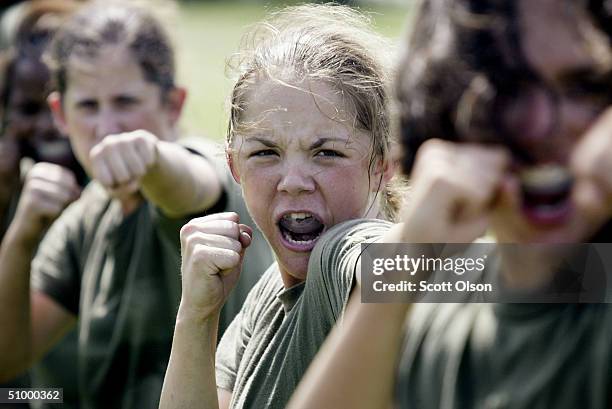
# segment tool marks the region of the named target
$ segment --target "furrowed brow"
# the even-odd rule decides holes
[[[257,142],[262,144],[266,146],[272,148],[277,146],[277,144],[265,138],[260,137],[256,136],[252,136],[247,138],[246,137],[245,143],[250,143]]]
[[[326,138],[321,138],[314,142],[310,147],[311,150],[319,148],[328,142],[337,142],[341,143],[345,145],[349,145],[350,143],[350,139],[339,138],[329,137],[324,137]]]

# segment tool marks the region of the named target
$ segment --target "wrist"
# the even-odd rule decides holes
[[[182,299],[178,309],[177,320],[177,325],[180,323],[185,326],[198,326],[196,327],[209,326],[215,327],[218,323],[220,314],[220,309],[204,309],[196,308],[191,306]]]
[[[164,149],[164,145],[168,143],[168,142],[163,141],[156,138],[151,138],[153,139],[152,144],[152,159],[151,164],[148,170],[147,174],[152,173],[159,172],[161,167],[162,155],[161,151]]]

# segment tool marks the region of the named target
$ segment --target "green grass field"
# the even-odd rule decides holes
[[[189,94],[183,119],[182,126],[186,133],[204,135],[217,140],[223,140],[226,126],[226,103],[232,83],[225,71],[225,60],[236,51],[241,37],[248,26],[261,19],[266,14],[266,8],[259,4],[240,2],[218,1],[220,2],[190,2],[181,4],[177,26],[174,31],[177,38],[179,82],[187,87]],[[386,36],[397,39],[402,32],[408,8],[370,8],[362,9],[371,12],[376,28]],[[277,9],[277,4],[271,9]]]

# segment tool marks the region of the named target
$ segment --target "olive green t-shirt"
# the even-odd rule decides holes
[[[78,317],[78,372],[80,404],[82,408],[157,408],[164,376],[169,357],[176,314],[181,294],[179,230],[189,217],[174,219],[167,218],[150,203],[145,201],[139,208],[127,216],[123,215],[119,202],[111,199],[101,185],[94,181],[87,186],[78,200],[67,208],[52,226],[41,244],[32,265],[32,287],[48,295]],[[246,270],[241,285],[256,281],[271,259],[270,251],[258,232],[254,235],[264,246],[249,246],[244,264]],[[223,198],[208,213],[233,210],[228,206],[240,200],[239,191],[224,177],[225,187]],[[252,225],[247,214],[242,213],[240,220]],[[248,292],[243,288],[235,297]],[[224,169],[219,174],[228,175]]]
[[[600,409],[612,407],[612,305],[606,304],[417,304],[407,324],[405,339],[396,386],[397,407],[403,409],[505,408],[520,409],[548,408],[563,409],[587,408]]]
[[[288,289],[284,288],[277,265],[272,265],[250,293],[240,313],[232,323],[223,337],[217,351],[216,362],[216,374],[218,387],[232,392],[231,408],[284,408],[311,361],[336,322],[342,314],[354,284],[354,278],[361,251],[361,244],[379,238],[390,224],[380,220],[353,220],[339,225],[324,234],[311,254],[306,282]]]

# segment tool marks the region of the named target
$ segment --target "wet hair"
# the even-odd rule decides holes
[[[501,144],[507,147],[519,158],[529,162],[529,153],[519,147],[508,130],[501,125],[500,112],[505,103],[530,84],[542,82],[537,73],[529,67],[521,50],[516,1],[492,0],[432,0],[421,2],[410,36],[408,47],[401,60],[396,92],[399,100],[399,132],[403,151],[402,168],[406,174],[410,174],[418,147],[428,139],[437,138],[446,140]],[[612,8],[607,0],[561,0],[558,7],[565,7],[576,15],[583,15],[578,28],[583,34],[586,49],[592,53],[603,78],[591,92],[612,99],[612,67],[610,63],[609,43],[612,35]]]
[[[255,125],[244,122],[244,113],[249,103],[249,91],[261,81],[272,80],[289,87],[288,81],[314,80],[330,84],[345,100],[355,113],[354,126],[370,133],[372,152],[370,160],[370,169],[380,160],[389,160],[391,141],[388,110],[389,61],[386,52],[390,51],[391,45],[374,31],[368,18],[348,6],[329,5],[305,5],[289,7],[272,14],[243,37],[241,50],[228,64],[238,75],[230,97],[230,115],[226,139],[227,145],[230,150],[235,137]],[[399,206],[399,200],[391,186],[380,186],[382,214],[393,221]]]
[[[116,46],[125,47],[140,66],[146,80],[159,86],[162,91],[162,96],[175,87],[175,55],[168,33],[155,16],[142,6],[111,1],[97,1],[85,6],[62,26],[55,36],[50,48],[47,58],[57,90],[62,94],[66,91],[69,81],[69,62],[72,57],[91,59],[96,57],[100,49],[106,46]]]

